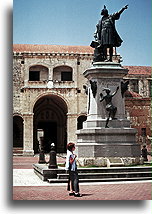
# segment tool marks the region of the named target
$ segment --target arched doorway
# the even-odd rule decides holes
[[[56,95],[46,95],[48,96],[44,96],[37,101],[35,105],[33,110],[34,116],[34,124],[33,122],[34,127],[34,131],[33,135],[34,139],[33,140],[34,144],[33,149],[34,147],[34,152],[37,153],[38,151],[37,130],[39,129],[43,129],[44,133],[44,150],[47,154],[50,150],[50,146],[52,142],[55,143],[56,151],[56,152],[61,153],[65,152],[66,151],[67,137],[67,112],[68,112],[66,103],[63,99]]]
[[[22,117],[18,116],[14,116],[13,119],[13,147],[23,147],[23,121]]]

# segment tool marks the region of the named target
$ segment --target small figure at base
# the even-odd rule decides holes
[[[105,128],[109,128],[108,125],[110,117],[112,118],[112,120],[118,119],[116,117],[115,119],[116,110],[117,112],[117,107],[114,106],[112,102],[112,98],[117,92],[119,88],[119,86],[118,86],[115,92],[111,94],[110,95],[111,90],[108,88],[106,88],[102,91],[106,91],[107,95],[103,96],[102,92],[101,94],[100,92],[100,97],[101,97],[100,101],[101,103],[104,99],[106,103],[106,109],[109,113],[106,123]]]
[[[142,149],[142,156],[144,159],[144,161],[148,161],[147,156],[148,154],[147,149],[145,144]]]

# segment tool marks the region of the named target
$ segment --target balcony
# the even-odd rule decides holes
[[[44,81],[40,80],[42,81],[29,81],[25,82],[24,87],[25,88],[76,88],[75,82],[73,81],[64,81],[52,80],[54,81],[50,80],[42,80]]]

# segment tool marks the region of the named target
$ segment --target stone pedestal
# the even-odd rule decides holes
[[[87,119],[83,125],[83,129],[77,131],[77,150],[79,162],[84,163],[86,159],[90,159],[92,164],[98,160],[104,159],[104,164],[100,164],[105,166],[105,158],[114,157],[121,157],[125,159],[127,158],[131,158],[139,160],[140,154],[140,146],[136,142],[136,130],[130,127],[130,121],[126,119],[125,110],[125,106],[124,99],[122,95],[121,82],[123,82],[123,78],[128,72],[128,70],[123,68],[120,63],[106,62],[97,62],[93,63],[92,67],[88,69],[84,72],[84,76],[88,79],[88,88],[87,92],[88,96],[88,101],[87,105],[88,111]],[[107,95],[103,90],[105,88],[110,88],[111,94],[116,91],[116,89],[119,85],[119,89],[112,99],[113,105],[117,107],[116,118],[115,120],[110,119],[108,124],[109,128],[105,128],[107,118],[109,113],[107,113],[105,99],[100,103],[100,93]],[[98,90],[92,90],[90,82],[91,81],[96,84]]]

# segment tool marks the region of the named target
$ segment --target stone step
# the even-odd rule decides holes
[[[13,147],[13,156],[22,156],[23,154],[23,148],[21,147]]]
[[[78,168],[78,172],[80,180],[81,179],[85,179],[89,180],[98,179],[100,180],[105,179],[113,179],[130,178],[134,179],[133,178],[138,180],[138,177],[143,177],[144,180],[144,177],[152,178],[152,167],[113,167],[109,168],[105,167],[106,168],[101,168],[97,167],[99,168]],[[65,169],[60,167],[57,169],[49,169],[47,164],[33,164],[34,171],[41,179],[45,181],[49,179],[53,179],[60,178],[56,180],[59,181],[57,180],[67,179],[68,177],[68,173]]]
[[[78,173],[98,173],[115,172],[135,172],[150,171],[151,173],[152,169],[152,166],[140,166],[138,167],[134,166],[132,167],[111,167],[109,168],[105,167],[101,167],[85,168],[78,168]],[[48,165],[44,164],[33,164],[33,167],[39,169],[48,169]],[[57,172],[62,174],[66,173],[66,171],[64,167],[58,167],[57,169],[53,169],[53,170],[57,170]]]
[[[148,166],[149,167],[116,167],[106,168],[108,167],[102,168],[88,168],[88,169],[86,168],[78,169],[78,173],[91,173],[96,172],[100,173],[115,172],[133,172],[146,171],[150,171],[150,172],[152,171],[152,167]]]
[[[19,150],[17,149],[21,150],[24,148],[21,147],[13,147],[13,150]]]
[[[142,172],[146,171],[147,173],[147,171],[151,172],[152,171],[152,167],[150,166],[146,166],[148,167],[116,167],[106,168],[108,167],[100,168],[101,167],[93,168],[78,168],[78,173],[104,173],[117,172],[115,173],[120,172]],[[63,168],[64,169],[58,168],[58,173],[62,174],[66,173],[66,170]]]
[[[125,172],[109,173],[80,173],[79,176],[80,179],[89,179],[104,178],[125,178],[125,177],[129,178],[134,177],[151,177],[152,179],[152,172],[148,172],[144,171],[146,172]],[[68,179],[68,174],[58,174],[57,177],[59,179]]]
[[[127,178],[106,178],[90,179],[79,179],[80,184],[81,183],[90,182],[110,182],[125,181],[140,181],[149,180],[151,181],[150,177],[143,177],[129,178],[125,177]],[[68,179],[48,179],[47,181],[50,183],[67,183],[68,181]]]

